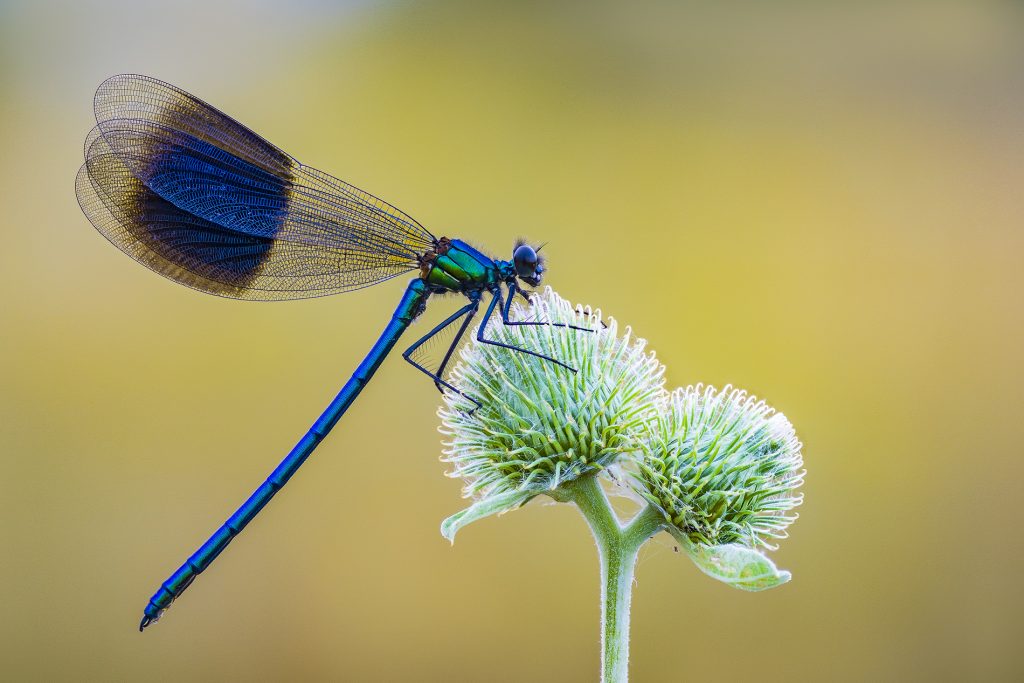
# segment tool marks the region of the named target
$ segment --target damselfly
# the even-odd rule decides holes
[[[537,287],[545,270],[536,248],[517,243],[510,261],[492,259],[459,239],[436,238],[417,221],[382,200],[322,172],[303,165],[227,115],[176,87],[142,75],[117,75],[99,86],[94,103],[97,125],[86,138],[84,164],[75,181],[78,200],[88,219],[108,240],[138,262],[175,281],[211,294],[247,300],[284,300],[328,295],[357,289],[417,270],[385,329],[338,395],[268,478],[222,526],[162,584],[146,606],[139,630],[154,622],[281,489],[343,415],[433,293],[459,293],[469,301],[408,348],[402,356],[443,390],[459,391],[445,377],[458,344],[476,316],[485,297],[489,297],[475,334],[479,342],[533,355],[572,370],[569,366],[540,352],[487,339],[487,325],[496,309],[505,325],[539,325],[539,321],[510,321],[510,307],[515,296],[529,297],[519,283]],[[418,360],[416,353],[432,336],[456,332],[436,368]]]

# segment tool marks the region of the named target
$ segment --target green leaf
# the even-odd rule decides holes
[[[533,489],[526,491],[515,491],[502,493],[481,499],[469,507],[445,519],[441,525],[441,535],[452,543],[458,530],[471,523],[489,516],[501,514],[524,504],[539,494]]]
[[[786,583],[791,579],[791,572],[777,569],[774,563],[764,554],[748,547],[736,543],[712,546],[694,544],[683,534],[674,528],[671,532],[700,570],[711,577],[740,589],[750,591],[761,591]]]

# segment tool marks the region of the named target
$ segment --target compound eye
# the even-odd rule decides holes
[[[528,277],[535,273],[538,262],[538,257],[536,252],[530,245],[521,245],[515,249],[513,256],[514,264],[518,275],[522,277]]]

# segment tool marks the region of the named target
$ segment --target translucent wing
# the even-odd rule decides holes
[[[184,211],[153,192],[129,171],[95,129],[87,139],[87,159],[78,174],[76,189],[80,205],[91,222],[112,243],[134,259],[158,273],[178,282],[205,292],[239,299],[262,300],[292,299],[331,294],[349,289],[348,283],[330,257],[331,252],[321,247],[276,242],[272,239],[228,229]]]
[[[434,245],[434,237],[414,220],[385,202],[314,169],[308,168],[221,112],[173,86],[142,76],[125,75],[112,77],[98,88],[95,104],[98,126],[87,142],[87,161],[77,182],[80,202],[93,224],[127,254],[172,279],[216,294],[251,299],[298,298],[331,294],[373,284],[417,268],[419,255]]]

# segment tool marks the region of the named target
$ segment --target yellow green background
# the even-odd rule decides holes
[[[179,85],[232,114],[298,158],[392,201],[439,235],[460,236],[506,259],[517,235],[548,242],[549,283],[572,301],[594,304],[646,337],[668,367],[669,385],[733,383],[766,398],[792,420],[806,447],[806,503],[775,559],[795,576],[789,585],[763,594],[740,593],[701,575],[664,535],[645,547],[638,570],[632,630],[633,680],[864,681],[1021,680],[1024,613],[1022,581],[1022,192],[1024,173],[1024,6],[1002,2],[836,3],[275,2],[0,2],[0,677],[9,680],[118,680],[593,681],[598,677],[598,567],[586,526],[569,506],[536,505],[466,528],[452,548],[439,536],[439,521],[462,506],[459,482],[443,477],[435,388],[400,360],[390,359],[345,419],[288,488],[152,630],[137,633],[141,609],[158,585],[262,480],[339,388],[383,326],[402,289],[400,281],[325,300],[255,305],[202,295],[155,276],[108,245],[80,214],[73,188],[96,85],[114,72],[147,73]]]

